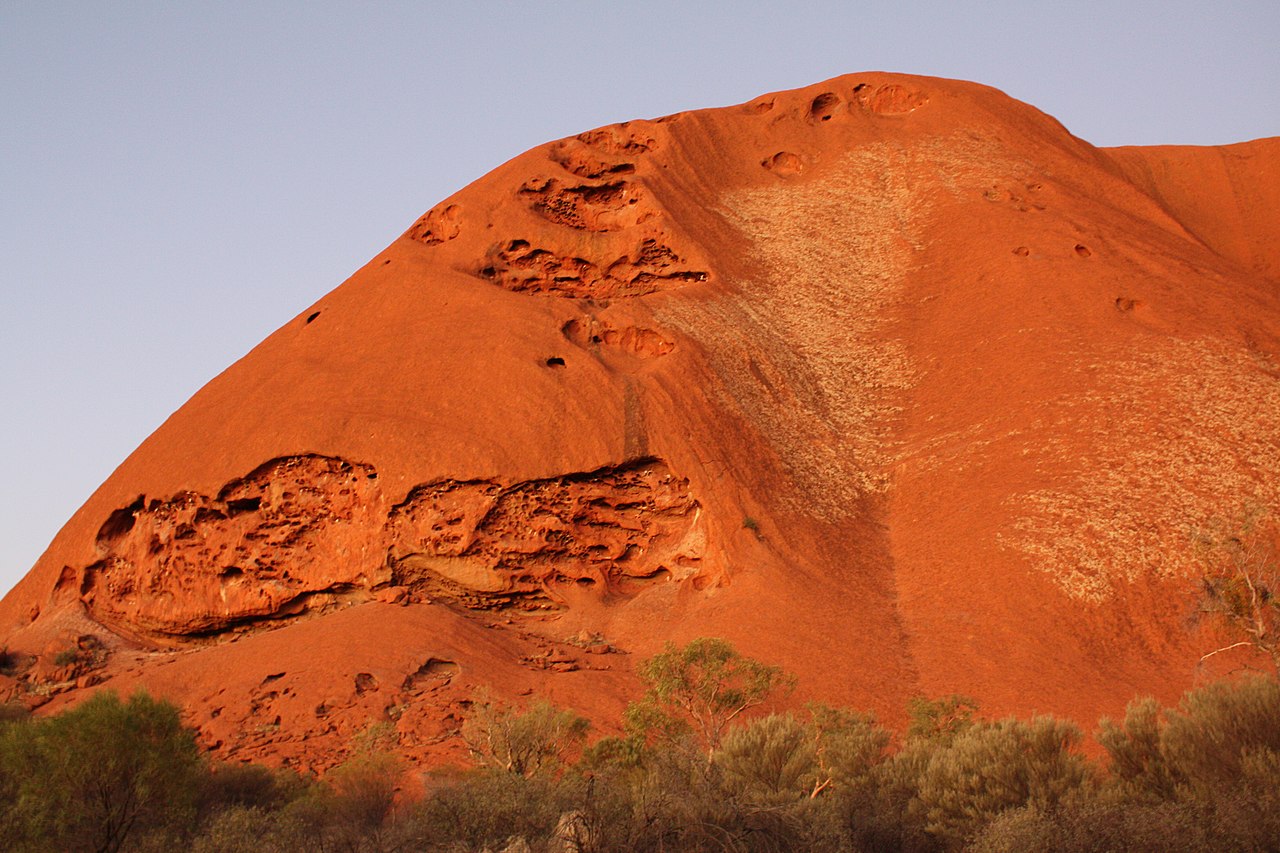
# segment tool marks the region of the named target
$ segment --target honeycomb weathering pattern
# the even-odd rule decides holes
[[[1094,148],[1033,107],[974,83],[867,72],[729,106],[600,128],[533,148],[433,207],[344,284],[306,308],[177,410],[88,500],[0,608],[0,639],[24,668],[0,678],[0,696],[57,711],[101,684],[173,697],[218,753],[324,769],[342,760],[351,736],[374,720],[388,721],[411,761],[464,760],[456,730],[477,690],[517,703],[534,694],[607,722],[639,694],[636,664],[671,641],[714,635],[799,677],[793,704],[814,700],[872,711],[893,725],[910,697],[968,693],[993,717],[1044,711],[1091,725],[1142,693],[1169,702],[1194,680],[1255,663],[1240,649],[1197,662],[1222,639],[1207,622],[1189,622],[1197,584],[1193,532],[1280,508],[1280,139],[1213,147]]]
[[[273,460],[223,487],[215,497],[186,492],[164,499],[144,499],[113,513],[98,532],[97,547],[101,559],[84,568],[81,593],[95,617],[144,633],[197,634],[223,629],[248,620],[279,616],[313,594],[343,590],[357,583],[369,568],[367,554],[348,552],[377,522],[372,468],[326,457],[304,456]]]
[[[597,588],[606,595],[624,592],[635,583],[674,573],[690,575],[701,559],[702,540],[697,526],[697,503],[688,492],[688,485],[658,460],[648,459],[619,468],[503,486],[491,481],[444,481],[418,486],[391,514],[394,568],[400,580],[442,582],[465,597],[506,599],[535,593],[565,582]]]
[[[656,138],[643,130],[644,123],[628,123],[585,133],[550,146],[545,153],[548,171],[526,178],[513,193],[520,204],[543,223],[540,240],[521,232],[491,245],[476,268],[479,277],[516,293],[577,299],[603,299],[635,297],[709,280],[709,271],[690,258],[686,238],[678,235],[668,212],[650,190],[636,161],[649,156],[660,147]],[[408,233],[418,241],[432,246],[458,235],[457,205],[431,211]]]
[[[674,573],[692,574],[700,559],[701,539],[696,525],[698,505],[684,481],[655,459],[540,480],[503,484],[496,481],[439,481],[414,487],[405,499],[388,510],[372,466],[308,454],[271,461],[227,485],[214,497],[185,492],[166,499],[140,499],[110,514],[96,537],[100,559],[84,568],[80,592],[91,613],[100,620],[143,635],[195,637],[265,620],[286,618],[356,600],[379,587],[401,587],[480,608],[533,599],[544,603],[560,583],[596,587],[600,595],[627,594],[637,583]]]
[[[682,268],[682,261],[670,247],[653,238],[643,238],[631,251],[594,261],[575,256],[560,255],[542,246],[531,246],[526,240],[514,240],[493,252],[481,275],[506,289],[521,293],[578,298],[603,299],[646,295],[671,286],[707,281],[707,272]]]

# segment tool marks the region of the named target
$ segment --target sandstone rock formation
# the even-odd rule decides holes
[[[224,755],[326,767],[370,720],[392,721],[410,758],[447,759],[468,700],[481,687],[508,698],[535,693],[608,720],[635,694],[634,663],[666,642],[713,634],[800,676],[796,696],[870,709],[894,723],[909,696],[971,693],[989,714],[1055,712],[1089,724],[1141,692],[1169,700],[1207,672],[1197,661],[1215,639],[1193,616],[1197,563],[1190,535],[1201,526],[1280,503],[1280,138],[1216,148],[1093,148],[1032,107],[971,83],[868,72],[731,106],[600,128],[526,152],[432,209],[378,256],[201,390],[130,456],[72,518],[0,611],[10,662],[0,690],[54,709],[99,687],[146,688],[179,701],[207,744]],[[1214,658],[1218,670],[1249,663],[1243,652]]]

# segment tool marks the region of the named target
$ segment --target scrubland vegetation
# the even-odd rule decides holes
[[[973,701],[956,695],[912,702],[910,729],[896,738],[865,713],[815,705],[802,713],[762,714],[757,706],[789,689],[790,679],[780,670],[741,656],[721,640],[703,639],[664,652],[639,667],[649,690],[627,710],[622,736],[591,740],[585,719],[541,701],[516,709],[479,696],[461,733],[476,758],[474,769],[427,777],[427,794],[412,801],[395,793],[406,769],[396,756],[394,730],[374,724],[354,741],[349,759],[320,780],[252,765],[209,763],[171,705],[140,695],[124,700],[105,692],[58,716],[32,720],[9,708],[0,721],[0,836],[8,850],[190,850],[196,853],[299,851],[856,851],[1264,851],[1280,846],[1280,682],[1264,676],[1203,686],[1169,709],[1149,699],[1135,699],[1123,720],[1103,721],[1095,735],[1106,757],[1093,761],[1080,750],[1084,735],[1074,723],[1049,717],[984,721]]]

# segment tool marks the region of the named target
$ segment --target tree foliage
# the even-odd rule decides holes
[[[474,703],[470,713],[462,728],[462,735],[475,759],[482,765],[528,778],[542,773],[559,769],[582,744],[589,729],[589,721],[568,710],[558,708],[543,700],[535,701],[526,709],[520,710],[504,706],[486,698]]]
[[[819,771],[815,745],[809,730],[792,716],[775,714],[753,720],[729,732],[715,756],[715,762],[723,772],[726,785],[758,804],[776,804],[792,802],[808,796],[817,788]]]
[[[792,686],[795,680],[778,668],[739,654],[725,639],[699,637],[681,648],[669,642],[662,652],[642,663],[637,671],[647,687],[644,697],[627,710],[627,720],[633,731],[654,735],[670,743],[689,735],[709,759],[721,743],[728,729],[745,711],[762,703],[774,693]]]
[[[182,726],[176,708],[138,692],[125,703],[112,693],[99,693],[75,708],[60,715],[7,726],[0,735],[0,768],[8,784],[9,807],[6,814],[12,849],[65,849],[113,853],[140,836],[181,826],[192,818],[204,764],[191,732]]]
[[[972,726],[978,707],[976,700],[961,694],[950,694],[932,700],[922,697],[912,698],[908,704],[909,725],[907,732],[907,738],[919,738],[947,745],[957,736]]]
[[[1076,725],[1041,715],[1028,722],[1012,719],[973,725],[933,752],[919,780],[919,796],[927,816],[927,831],[942,839],[957,842],[973,836],[986,823],[1008,809],[1029,805],[1049,810],[1089,781],[1090,773],[1084,757],[1076,751],[1082,736]]]
[[[487,700],[477,702],[467,723],[479,766],[428,782],[421,799],[405,798],[397,731],[387,722],[372,724],[354,739],[349,759],[319,779],[247,765],[207,765],[172,707],[140,695],[125,702],[107,693],[61,715],[0,724],[0,836],[7,851],[191,849],[195,853],[361,853],[549,850],[582,853],[753,853],[865,851],[1052,851],[1273,850],[1280,835],[1280,682],[1258,676],[1204,686],[1169,708],[1149,699],[1134,700],[1120,722],[1103,721],[1097,737],[1110,759],[1097,765],[1080,753],[1080,730],[1050,717],[985,721],[973,701],[954,696],[912,703],[913,733],[895,745],[870,715],[816,705],[803,714],[736,715],[708,754],[693,748],[695,727],[678,703],[656,711],[684,724],[685,740],[605,738],[576,758],[586,729],[582,719],[541,701],[519,710]],[[734,683],[754,662],[726,655],[726,667],[684,682],[691,696],[705,683]],[[726,714],[761,692],[741,688]]]

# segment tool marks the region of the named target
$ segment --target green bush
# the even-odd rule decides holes
[[[1175,849],[1181,853],[1221,853],[1234,848],[1212,828],[1211,816],[1169,803],[1105,803],[1085,800],[1051,812],[1030,806],[1005,811],[992,820],[966,850],[972,853],[1096,853],[1100,851],[1123,851],[1127,853],[1166,853]]]
[[[288,810],[281,812],[254,806],[232,805],[216,812],[193,840],[191,846],[192,853],[290,853],[294,851],[324,849],[323,839],[317,836],[314,829]]]
[[[832,786],[836,792],[848,792],[861,789],[871,784],[875,769],[886,759],[891,733],[877,725],[874,715],[843,710],[815,704],[810,706],[812,738],[819,771],[818,787]]]
[[[211,813],[235,807],[255,808],[267,811],[278,810],[304,794],[312,782],[287,769],[273,770],[257,764],[224,762],[212,765],[202,787],[201,808],[202,813]]]
[[[1172,797],[1175,792],[1176,781],[1168,765],[1162,743],[1163,711],[1155,700],[1148,697],[1134,700],[1127,706],[1125,719],[1119,725],[1106,718],[1101,719],[1097,740],[1105,748],[1110,760],[1110,784],[1120,790],[1122,798],[1158,802]]]
[[[30,711],[20,702],[15,700],[11,700],[0,705],[0,727],[13,723],[24,722],[30,718]]]
[[[1090,766],[1076,750],[1082,735],[1075,725],[1044,716],[1026,722],[1013,719],[973,725],[954,737],[951,743],[934,749],[920,777],[918,795],[926,815],[928,833],[956,847],[1004,811],[1028,805],[1050,812],[1066,797],[1091,781]]]
[[[1233,682],[1215,683],[1186,694],[1177,709],[1166,712],[1167,723],[1160,737],[1161,750],[1172,774],[1181,783],[1196,791],[1204,792],[1230,785],[1242,777],[1247,762],[1254,773],[1265,773],[1280,752],[1280,682],[1270,678],[1256,677]],[[1280,783],[1279,775],[1271,780]]]
[[[811,733],[791,715],[772,715],[754,720],[729,732],[715,756],[715,762],[722,773],[725,786],[739,796],[757,805],[783,805],[808,797],[820,784],[816,751]]]
[[[118,851],[132,840],[148,834],[185,832],[192,824],[205,765],[190,731],[181,725],[176,707],[139,693],[123,703],[114,693],[102,692],[63,714],[5,727],[0,734],[0,772],[10,783],[6,814],[10,850],[66,850]]]
[[[1048,717],[983,723],[972,700],[956,696],[912,703],[912,728],[897,750],[870,715],[812,705],[808,719],[780,713],[748,720],[743,713],[788,680],[776,670],[742,657],[721,641],[696,641],[684,649],[670,648],[644,668],[650,687],[643,709],[659,727],[599,741],[571,763],[586,731],[583,719],[542,702],[521,711],[486,702],[476,704],[465,730],[480,765],[412,804],[396,800],[405,767],[396,756],[398,735],[390,725],[373,725],[354,740],[351,757],[319,780],[245,764],[206,764],[173,707],[140,694],[125,702],[105,692],[58,716],[30,719],[20,713],[0,727],[0,837],[6,850],[164,851],[189,848],[198,853],[237,853],[516,850],[598,853],[836,851],[1133,851],[1275,851],[1280,833],[1280,684],[1269,678],[1241,679],[1191,691],[1175,709],[1136,699],[1121,722],[1103,721],[1097,737],[1110,759],[1100,768],[1080,756],[1078,728]]]

